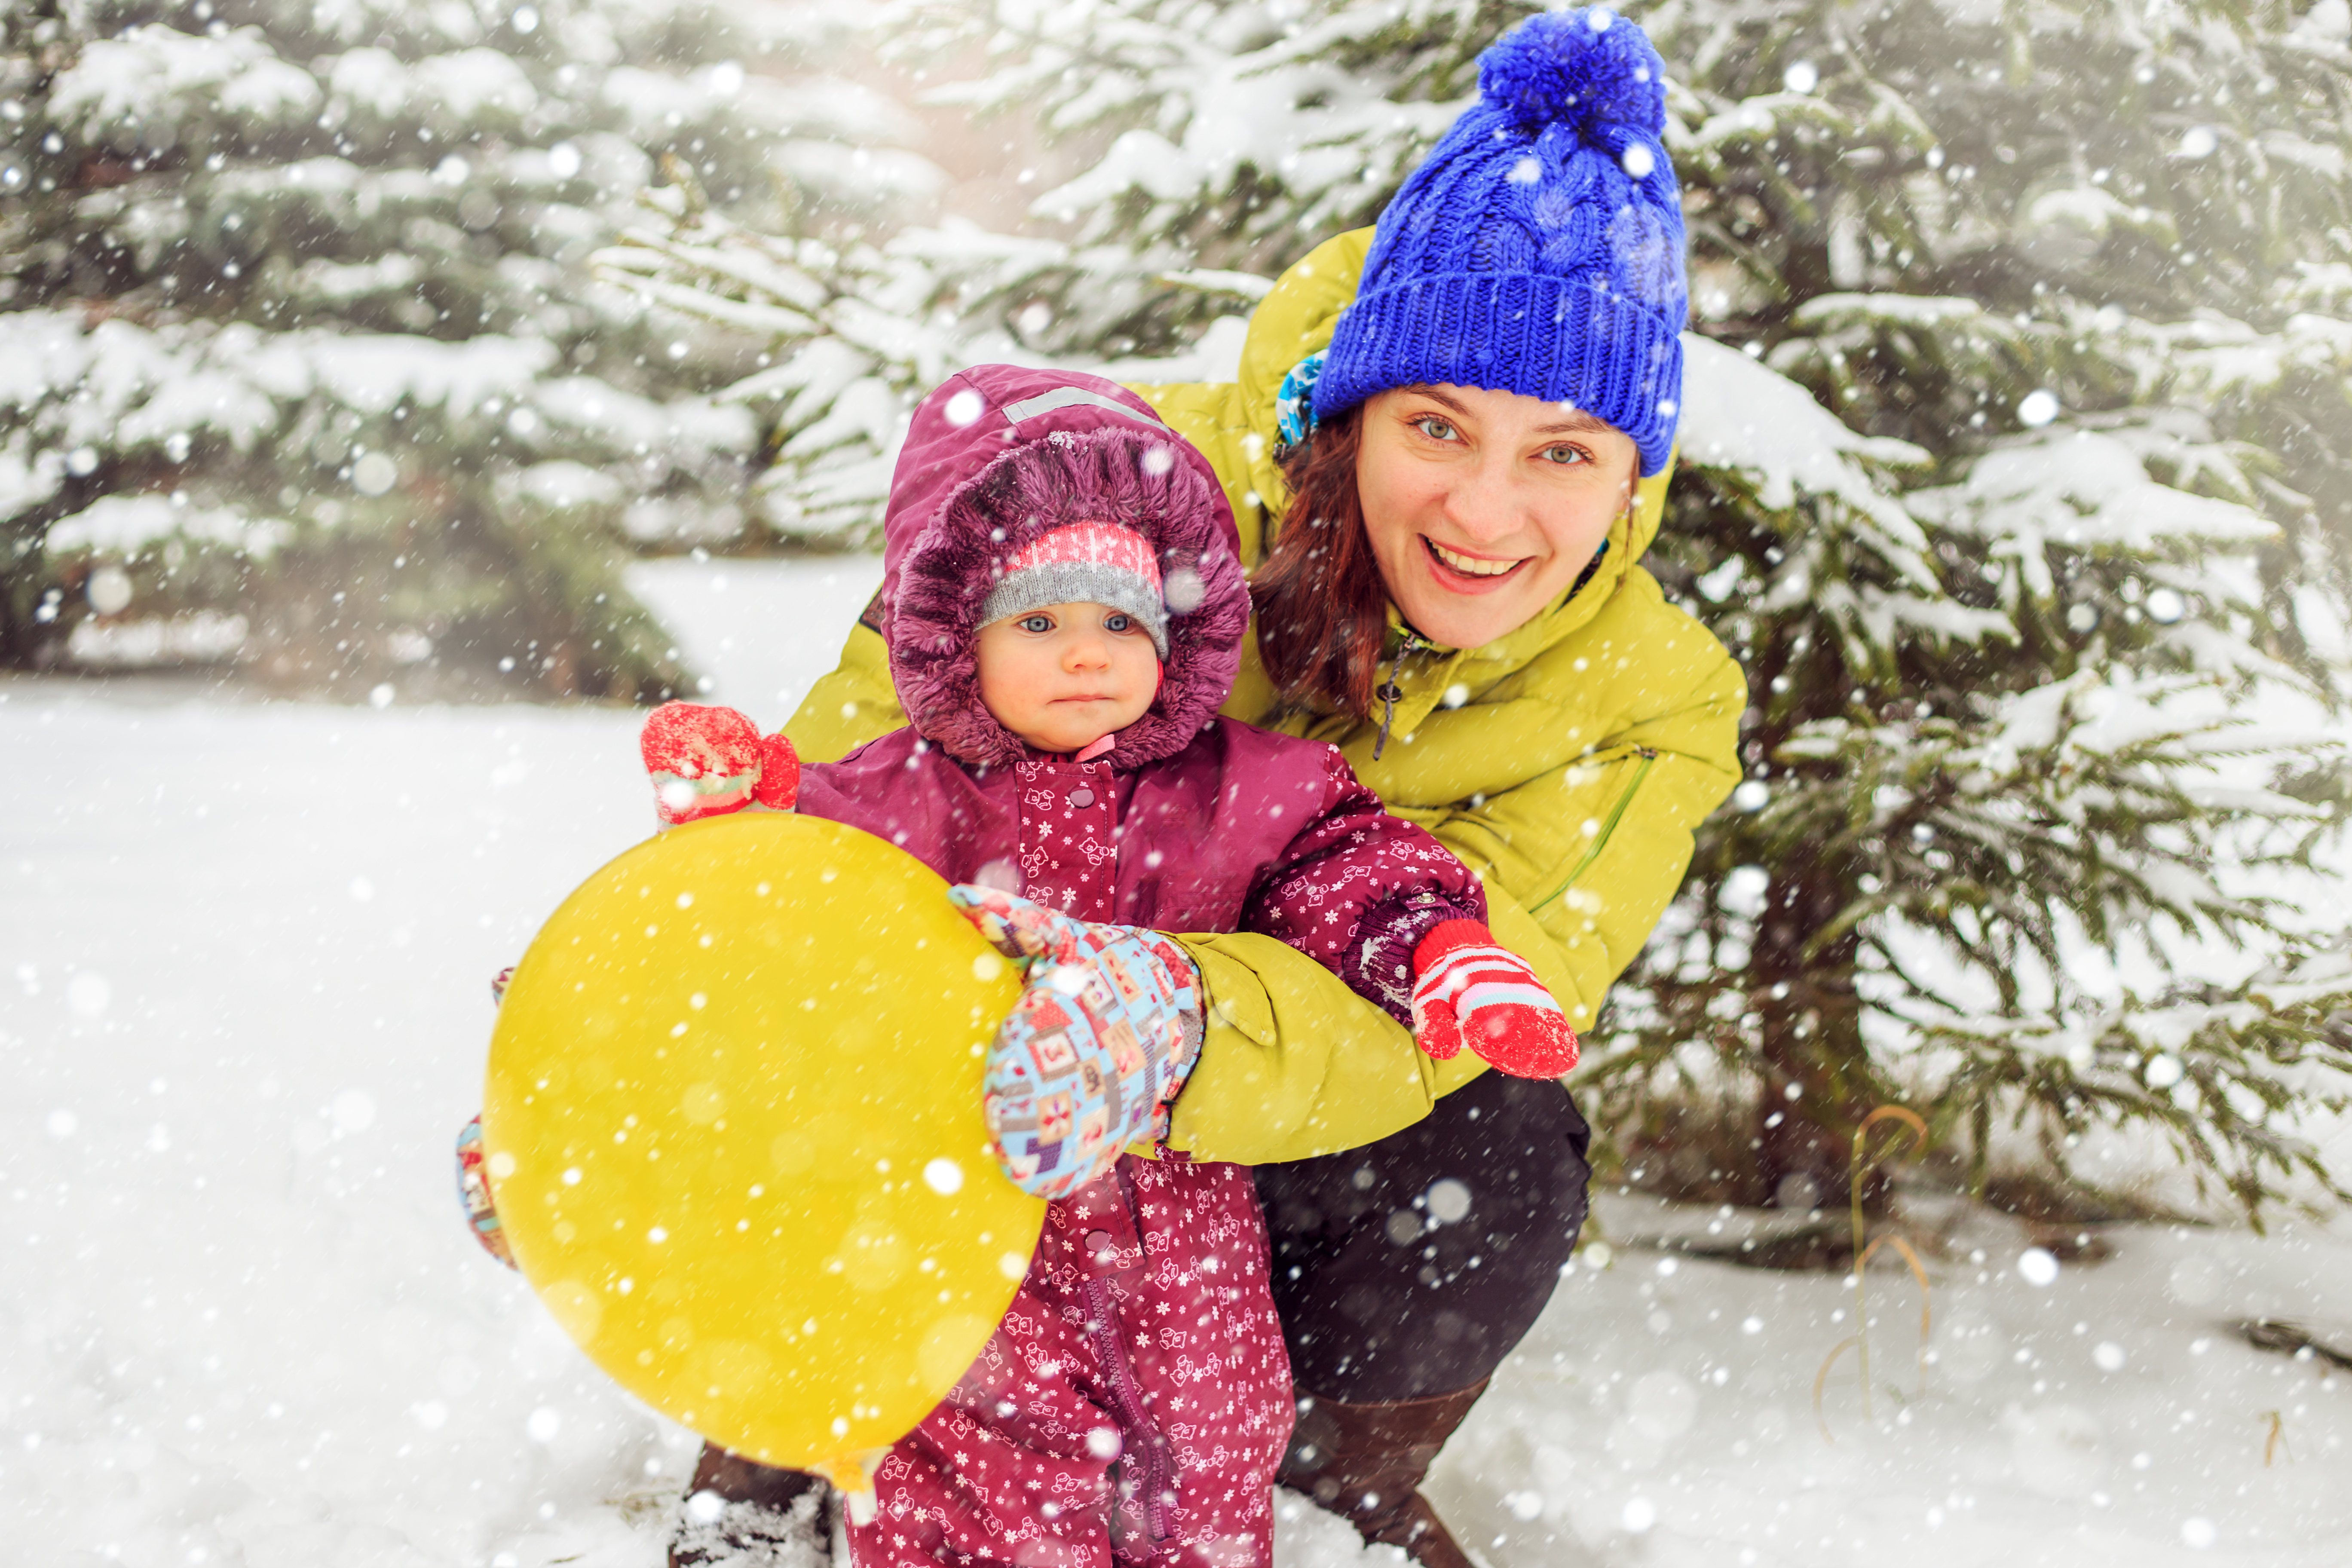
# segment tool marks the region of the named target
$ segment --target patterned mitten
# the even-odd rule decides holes
[[[497,1214],[487,1173],[480,1118],[478,1114],[461,1130],[457,1142],[458,1170],[458,1195],[478,1242],[495,1258],[511,1269],[516,1267]]]
[[[1108,1171],[1129,1143],[1165,1138],[1167,1111],[1197,1059],[1202,1029],[1199,974],[1181,950],[1149,930],[1076,921],[1025,899],[987,888],[961,884],[949,896],[992,943],[1027,969],[1027,987],[998,1031],[987,1056],[982,1109],[1000,1162],[1016,1186],[1048,1200],[1066,1197]]]
[[[1416,1040],[1431,1058],[1451,1060],[1465,1046],[1487,1064],[1511,1076],[1538,1079],[1559,1078],[1577,1065],[1579,1045],[1560,1006],[1522,959],[1497,945],[1486,925],[1473,921],[1447,921],[1432,929],[1414,950],[1415,981],[1412,999]]]
[[[731,708],[673,701],[654,710],[641,732],[640,753],[655,785],[657,814],[669,826],[737,811],[751,804],[789,811],[796,797],[801,763],[784,735],[762,736],[751,720]]]

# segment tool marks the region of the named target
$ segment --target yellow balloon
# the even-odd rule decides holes
[[[826,1472],[858,1490],[864,1466],[919,1423],[972,1363],[1012,1300],[1041,1231],[1045,1204],[1011,1185],[991,1155],[981,1110],[983,1047],[1019,994],[1018,976],[948,903],[943,881],[909,856],[854,827],[792,815],[754,813],[688,824],[627,851],[573,892],[530,943],[499,1012],[484,1098],[483,1139],[496,1201],[516,1261],[560,1324],[601,1367],[644,1401],[725,1447],[773,1465]]]

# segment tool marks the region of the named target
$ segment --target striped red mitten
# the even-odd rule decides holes
[[[1481,922],[1459,920],[1439,923],[1420,942],[1412,956],[1416,979],[1412,996],[1415,1038],[1435,1060],[1451,1060],[1465,1045],[1483,1060],[1506,1074],[1532,1079],[1559,1078],[1576,1067],[1579,1045],[1560,1006],[1522,959],[1497,945],[1488,928]]]
[[[655,785],[658,817],[667,826],[733,812],[754,804],[778,810],[793,809],[801,767],[794,750],[783,735],[762,736],[751,720],[731,708],[673,700],[654,710],[641,731],[640,754]]]

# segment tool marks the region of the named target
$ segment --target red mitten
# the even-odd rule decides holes
[[[1560,1078],[1578,1064],[1578,1042],[1559,1005],[1523,960],[1497,945],[1486,924],[1470,921],[1447,921],[1433,928],[1416,947],[1412,960],[1416,977],[1412,997],[1416,1041],[1437,1060],[1451,1060],[1465,1046],[1489,1065],[1514,1077]]]
[[[772,810],[790,811],[794,808],[802,767],[794,747],[782,731],[761,739],[761,773],[754,794],[755,804]]]
[[[791,810],[796,797],[800,766],[795,752],[784,735],[761,736],[751,721],[733,709],[679,701],[665,704],[649,716],[641,733],[640,754],[655,785],[657,812],[664,825],[675,825],[740,810],[752,803],[780,810]]]

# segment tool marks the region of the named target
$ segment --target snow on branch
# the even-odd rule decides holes
[[[131,130],[157,116],[187,114],[190,110],[243,116],[268,121],[288,121],[310,112],[321,95],[310,73],[280,58],[258,27],[240,27],[215,37],[193,34],[158,24],[131,27],[114,38],[91,42],[70,67],[59,72],[51,88],[52,111],[58,119],[78,121],[90,140],[101,140],[113,132]]]
[[[238,508],[192,506],[160,494],[109,495],[51,526],[43,546],[53,556],[87,551],[124,557],[135,556],[151,544],[173,539],[217,546],[259,559],[268,555],[292,537],[293,526],[283,519],[250,517]]]
[[[1922,466],[1929,455],[1911,443],[1859,435],[1822,406],[1805,388],[1743,353],[1695,333],[1685,333],[1681,460],[1700,468],[1742,470],[1754,479],[1760,504],[1776,510],[1790,510],[1802,496],[1829,499],[1877,523],[1909,550],[1925,548],[1924,534],[1878,476],[1885,471]]]

